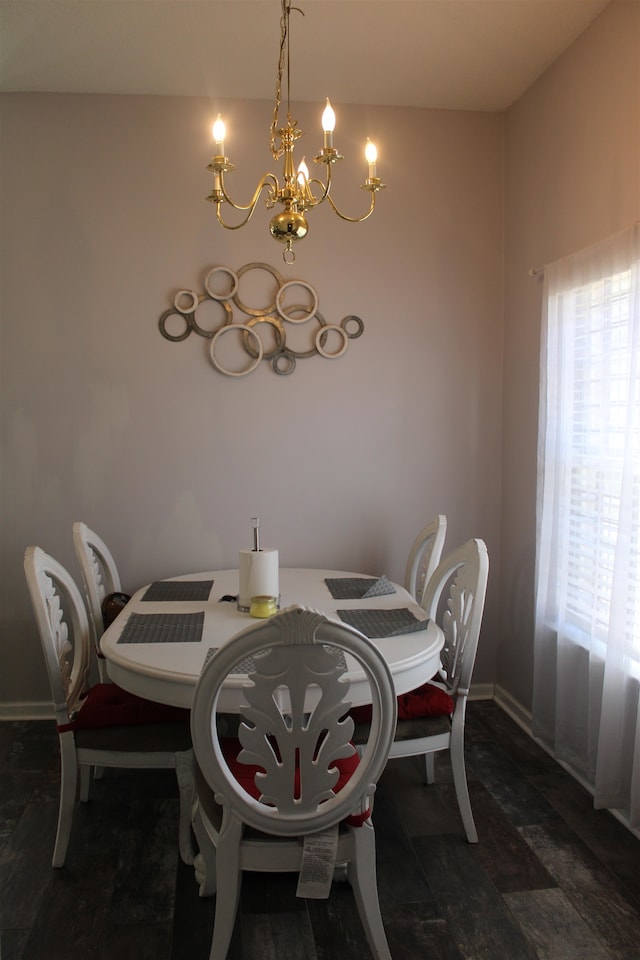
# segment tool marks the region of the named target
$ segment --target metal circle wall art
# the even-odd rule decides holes
[[[214,368],[227,376],[242,377],[255,370],[262,360],[269,361],[275,373],[281,376],[290,375],[295,370],[297,360],[318,356],[328,359],[336,359],[344,354],[350,341],[359,338],[365,329],[362,319],[354,315],[346,315],[339,324],[328,323],[320,312],[318,294],[308,282],[301,280],[285,280],[276,269],[265,263],[249,263],[234,271],[224,266],[211,267],[204,280],[204,292],[182,289],[175,294],[172,306],[163,312],[159,319],[159,328],[163,337],[172,342],[181,342],[193,333],[209,341],[209,358]],[[308,326],[309,337],[307,349],[297,349],[287,342],[287,329],[291,330]],[[222,340],[228,344],[233,342],[243,358],[236,370],[224,358]],[[257,287],[250,298],[245,290],[248,286]],[[249,305],[249,300],[257,301],[256,305]]]

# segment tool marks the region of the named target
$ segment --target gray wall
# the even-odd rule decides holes
[[[327,208],[314,211],[294,268],[282,264],[281,247],[268,237],[264,209],[242,232],[222,232],[205,197],[210,187],[211,123],[221,106],[228,125],[227,149],[240,169],[229,182],[244,200],[261,174],[274,166],[268,151],[270,103],[215,104],[204,99],[65,95],[5,95],[2,99],[2,479],[0,701],[6,716],[48,699],[48,688],[21,565],[25,546],[37,543],[78,574],[71,542],[71,523],[83,519],[110,544],[127,589],[159,577],[236,565],[238,549],[251,544],[250,516],[263,516],[263,545],[278,546],[282,565],[327,566],[401,578],[414,534],[437,511],[449,515],[449,547],[476,535],[486,539],[492,562],[492,583],[476,680],[491,684],[495,675],[499,549],[501,412],[503,116],[382,108],[343,108],[339,113],[335,141],[347,158],[337,172],[336,199],[352,214],[364,209],[362,146],[367,135],[378,142],[380,173],[388,186],[373,217],[363,225],[343,224]],[[212,265],[235,267],[263,261],[314,285],[329,323],[353,313],[364,319],[365,331],[339,360],[305,359],[290,377],[278,377],[266,364],[246,378],[226,378],[212,368],[200,337],[173,344],[160,337],[157,321],[179,288],[199,288]],[[318,110],[297,110],[308,157],[322,144]]]
[[[497,680],[505,695],[527,710],[531,704],[535,534],[536,450],[539,371],[538,367],[542,280],[529,277],[528,272],[631,226],[640,216],[640,5],[635,2],[613,2],[562,58],[551,67],[505,116],[505,294],[503,443],[500,608],[500,647]]]

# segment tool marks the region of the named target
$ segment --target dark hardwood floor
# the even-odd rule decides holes
[[[467,844],[457,812],[447,756],[436,759],[437,784],[426,788],[418,759],[392,761],[379,784],[374,813],[377,838],[379,895],[393,960],[638,960],[640,956],[640,842],[607,812],[593,810],[590,796],[491,701],[470,703],[467,727],[468,776],[479,837],[478,845]],[[94,785],[91,803],[78,806],[66,866],[58,871],[50,867],[57,812],[58,750],[53,722],[0,722],[0,874],[1,960],[208,960],[215,902],[199,899],[192,869],[179,862],[177,850],[178,798],[173,772],[109,771]],[[349,885],[335,884],[327,901],[306,901],[295,898],[295,877],[245,874],[230,960],[366,960],[370,957]]]

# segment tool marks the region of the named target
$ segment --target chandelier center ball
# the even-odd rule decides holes
[[[300,213],[292,211],[283,211],[272,218],[270,222],[270,233],[276,239],[282,242],[286,242],[289,240],[301,239],[305,237],[308,231],[308,224],[306,218]]]

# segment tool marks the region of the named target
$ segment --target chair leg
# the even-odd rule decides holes
[[[433,784],[435,781],[435,752],[431,752],[424,755],[425,762],[426,784]]]
[[[196,799],[192,813],[192,825],[199,851],[194,857],[193,862],[195,876],[199,889],[199,896],[203,898],[211,897],[216,894],[216,849],[212,840],[207,831],[199,805]]]
[[[76,794],[78,767],[73,733],[69,732],[60,736],[59,741],[60,746],[61,774],[59,812],[52,864],[54,868],[62,867],[65,861],[72,825]]]
[[[459,733],[452,731],[450,747],[450,752],[453,778],[456,795],[460,813],[468,842],[473,844],[479,841],[472,812],[467,781],[464,754],[463,728]]]
[[[92,766],[88,764],[80,764],[80,802],[88,802],[92,778],[93,770]]]
[[[216,852],[217,869],[223,882],[217,886],[215,917],[210,960],[226,960],[234,928],[240,891],[241,878],[240,857],[240,845],[242,833],[242,824],[238,820],[231,818],[223,827],[219,837]]]
[[[373,956],[377,960],[392,960],[380,911],[376,878],[375,855],[375,835],[373,825],[368,821],[361,826],[352,828],[354,841],[354,855],[348,866],[348,877],[351,884],[364,931]]]
[[[190,865],[194,863],[194,853],[191,832],[191,812],[195,796],[194,759],[193,750],[176,753],[176,774],[178,782],[180,800],[179,843],[180,856],[184,863]]]

